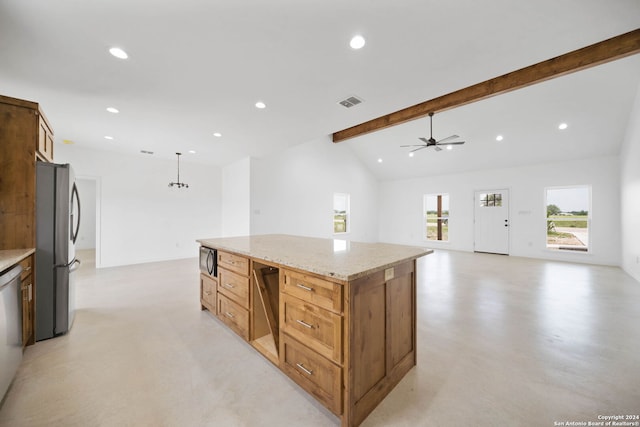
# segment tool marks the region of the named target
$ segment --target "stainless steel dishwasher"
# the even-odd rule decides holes
[[[2,401],[13,379],[22,359],[22,305],[20,287],[20,276],[23,268],[19,265],[6,271],[0,275],[0,402]]]

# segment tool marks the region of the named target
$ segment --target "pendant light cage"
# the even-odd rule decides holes
[[[183,154],[178,152],[176,153],[177,157],[177,182],[171,182],[167,185],[170,187],[185,188],[189,188],[189,184],[182,182],[180,182],[180,156]]]

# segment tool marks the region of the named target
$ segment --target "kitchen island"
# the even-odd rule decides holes
[[[381,243],[366,243],[283,235],[260,235],[228,238],[200,239],[201,255],[200,296],[202,309],[210,311],[327,408],[341,419],[343,426],[358,426],[416,363],[416,259],[433,252],[424,248]]]

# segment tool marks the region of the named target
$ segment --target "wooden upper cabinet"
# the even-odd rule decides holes
[[[53,162],[53,144],[54,140],[53,136],[53,132],[46,119],[43,113],[39,110],[39,125],[38,134],[37,155],[38,159],[48,162]]]
[[[36,161],[53,161],[53,133],[51,127],[42,113],[37,103],[3,96],[0,95],[0,170],[2,174],[0,181],[0,249],[16,249],[35,248],[36,244],[35,216],[36,194]],[[22,262],[23,270],[21,280],[23,323],[23,344],[29,345],[34,343],[34,296],[37,291],[36,275],[34,273],[34,257],[32,254]]]

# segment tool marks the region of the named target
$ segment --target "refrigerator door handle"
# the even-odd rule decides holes
[[[81,264],[80,260],[76,259],[74,259],[69,265],[69,271],[70,273],[73,272],[78,269],[80,264]],[[77,264],[78,266],[75,265]]]
[[[81,210],[79,195],[75,182],[73,185],[71,197],[73,201],[74,197],[77,204],[77,213],[78,215],[76,224],[74,224],[73,221],[73,212],[71,213],[72,217],[71,232],[71,241],[75,244],[79,233]],[[75,229],[72,228],[76,225]]]

